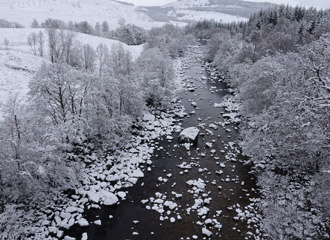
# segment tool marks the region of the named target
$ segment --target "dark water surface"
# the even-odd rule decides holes
[[[249,230],[245,222],[233,220],[237,213],[227,209],[237,203],[242,207],[249,205],[249,198],[259,196],[255,192],[256,184],[253,175],[248,173],[250,169],[239,162],[225,161],[225,154],[220,150],[229,151],[225,147],[227,142],[234,142],[237,138],[237,131],[233,125],[227,125],[225,129],[231,129],[231,132],[226,132],[224,128],[220,127],[216,130],[208,128],[213,131],[214,135],[207,134],[199,137],[198,145],[190,148],[190,156],[184,147],[178,146],[177,139],[178,134],[174,133],[172,142],[167,141],[165,137],[155,144],[156,148],[152,157],[153,166],[151,172],[145,171],[145,177],[139,180],[135,186],[128,189],[127,199],[120,202],[118,206],[86,210],[84,216],[91,224],[87,227],[82,227],[75,225],[66,233],[79,239],[85,231],[88,235],[88,239],[94,240],[147,239],[192,239],[193,234],[203,240],[202,227],[195,222],[199,221],[204,222],[206,218],[216,219],[222,224],[222,228],[219,232],[209,227],[207,228],[213,232],[211,239],[245,239]],[[222,108],[214,108],[213,103],[221,103],[228,93],[227,90],[211,92],[216,89],[226,89],[225,84],[218,81],[208,80],[202,80],[201,76],[206,76],[202,62],[197,56],[196,50],[191,49],[184,63],[191,68],[185,70],[185,74],[188,78],[188,82],[196,87],[196,92],[183,92],[181,100],[187,113],[194,110],[197,114],[190,115],[181,121],[183,128],[197,126],[201,123],[208,125],[214,122],[223,121],[221,114]],[[156,191],[168,195],[167,199],[177,202],[179,209],[174,216],[178,214],[182,217],[182,221],[176,220],[174,224],[168,220],[160,221],[160,214],[155,211],[146,209],[146,205],[140,202],[155,196]],[[207,185],[205,191],[212,200],[207,207],[211,210],[205,219],[198,217],[196,212],[187,213],[186,209],[194,204],[194,195],[187,191],[192,188],[185,183],[189,180],[196,180],[199,178],[203,179]],[[180,174],[182,170],[177,165],[183,162],[192,163],[199,167],[194,167],[186,173]],[[211,154],[210,149],[205,147],[205,142],[211,142],[216,141],[211,148],[216,150],[216,154]],[[171,191],[182,194],[182,198],[177,199],[172,196]],[[159,176],[167,178],[169,182],[163,183],[158,181]],[[99,218],[102,222],[101,227],[92,223]],[[191,106],[191,101],[197,102],[197,109]],[[225,168],[219,166],[216,162],[225,162]],[[215,216],[218,210],[222,211],[221,216]],[[220,175],[214,173],[220,170],[224,172]],[[228,177],[232,180],[228,182],[223,180]],[[206,157],[201,157],[199,153],[205,153]],[[202,133],[205,133],[205,129],[200,128]],[[166,177],[170,172],[173,177]],[[243,180],[245,182],[244,186],[240,185]],[[204,167],[206,171],[198,171]],[[157,149],[160,145],[164,149]],[[136,231],[139,235],[132,235]],[[217,186],[223,187],[220,191]],[[114,216],[110,220],[109,215]],[[140,221],[136,224],[132,221]],[[242,157],[238,156],[238,160]]]

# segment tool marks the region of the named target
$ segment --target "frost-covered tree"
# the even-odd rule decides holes
[[[6,37],[3,42],[3,44],[6,50],[8,50],[9,44],[10,43],[8,39]]]
[[[140,114],[141,108],[141,94],[138,81],[134,77],[134,67],[131,54],[123,48],[122,44],[116,44],[118,45],[113,45],[111,49],[108,67],[110,77],[113,78],[117,90],[118,98],[119,115],[126,114],[136,116]]]
[[[83,21],[79,23],[75,23],[74,25],[74,29],[79,32],[86,34],[94,34],[94,30],[92,25],[90,25],[87,21]]]
[[[325,214],[328,205],[323,199],[330,194],[316,194],[316,191],[323,191],[326,181],[321,184],[313,185],[309,188],[302,183],[298,182],[301,187],[300,193],[301,199],[286,203],[276,207],[271,207],[277,202],[296,192],[286,192],[283,181],[288,185],[306,174],[312,179],[311,184],[320,177],[322,169],[329,169],[330,164],[328,150],[330,136],[329,113],[329,71],[327,62],[330,62],[329,47],[329,36],[325,36],[318,40],[299,48],[297,53],[284,54],[273,57],[266,57],[251,65],[244,66],[239,65],[233,77],[238,78],[237,82],[242,102],[242,113],[247,119],[241,127],[242,141],[241,145],[244,153],[251,157],[252,161],[258,165],[267,163],[267,170],[275,172],[270,179],[277,181],[278,190],[273,188],[263,195],[264,199],[261,208],[264,214],[262,225],[265,231],[274,239],[303,238],[310,237],[317,238],[318,234],[324,230],[320,223],[327,220],[329,215]],[[270,177],[260,177],[260,181],[264,190],[273,185],[265,180]],[[306,205],[309,201],[317,210],[311,214]],[[274,223],[274,219],[283,219],[283,224]],[[312,214],[314,215],[314,224],[310,221]],[[309,194],[314,187],[313,195]]]
[[[31,28],[39,28],[40,27],[38,21],[35,19],[34,19],[31,24]]]
[[[133,118],[139,117],[144,105],[142,99],[140,85],[136,78],[132,59],[129,53],[120,44],[112,47],[110,53],[105,45],[99,45],[97,49],[97,54],[99,70],[98,76],[93,78],[90,82],[89,92],[86,107],[86,113],[88,124],[91,130],[91,134],[101,139],[106,138],[108,143],[119,144],[121,139],[129,133],[129,129],[132,123]]]
[[[104,44],[99,44],[96,49],[97,58],[98,70],[98,74],[100,78],[103,74],[106,67],[106,65],[109,60],[109,51],[108,47]]]
[[[44,36],[43,32],[39,31],[39,33],[31,33],[28,37],[27,42],[31,49],[33,54],[35,55],[39,54],[38,55],[42,57],[44,54]]]
[[[37,55],[38,48],[37,45],[38,41],[38,37],[36,33],[31,33],[28,37],[27,41],[31,49],[33,54],[36,55]]]
[[[106,21],[105,20],[102,24],[102,33],[104,34],[108,33],[110,29],[109,26],[108,22]]]
[[[75,70],[65,63],[59,63],[50,65],[44,64],[37,73],[29,85],[30,89],[30,96],[35,100],[36,108],[55,125],[71,121],[72,121],[83,112],[82,100],[85,93],[80,89],[83,88],[81,82],[77,80],[81,77],[78,71]]]
[[[329,226],[329,203],[323,199],[329,198],[329,193],[325,188],[329,186],[328,182],[330,133],[329,98],[330,94],[329,83],[329,26],[330,12],[298,7],[294,8],[282,6],[276,9],[263,10],[253,15],[247,23],[233,24],[213,24],[209,21],[196,24],[196,29],[205,28],[204,33],[196,32],[198,36],[213,36],[208,42],[208,50],[206,57],[213,62],[218,69],[228,71],[227,79],[231,86],[237,87],[237,97],[242,102],[241,111],[244,119],[240,125],[242,153],[248,155],[258,171],[259,183],[261,187],[262,199],[260,206],[263,216],[261,223],[265,238],[274,239],[320,239],[327,237],[326,230]]]
[[[70,59],[74,42],[75,34],[73,31],[65,29],[61,22],[59,24],[58,22],[54,20],[51,21],[46,23],[46,31],[48,39],[48,45],[49,49],[50,59],[52,63],[65,62],[69,64],[70,64]]]
[[[0,137],[1,145],[0,149],[1,153],[0,162],[2,200],[6,205],[10,203],[24,203],[28,205],[46,199],[53,194],[56,194],[58,190],[75,185],[75,174],[66,163],[63,157],[65,146],[58,131],[54,126],[50,124],[47,118],[39,112],[34,110],[34,108],[28,108],[20,103],[17,97],[9,100],[5,108],[4,122],[0,125],[1,131]]]
[[[42,31],[39,31],[38,36],[38,42],[39,46],[38,48],[39,56],[43,57],[44,55],[44,44],[45,40],[44,39],[44,35]]]
[[[157,48],[151,48],[143,52],[137,61],[137,74],[142,82],[142,86],[144,94],[144,98],[147,104],[158,107],[166,106],[169,102],[173,93],[173,80],[174,78],[173,63],[169,56],[166,55]]]
[[[95,50],[88,44],[86,44],[82,46],[82,61],[83,67],[85,70],[92,71],[95,69],[95,65],[96,55]]]
[[[112,31],[109,37],[116,39],[125,43],[129,45],[139,45],[145,42],[146,41],[147,33],[144,29],[131,24],[124,25],[126,24],[122,25],[114,31]]]
[[[101,24],[98,22],[97,21],[94,28],[95,30],[95,35],[97,36],[101,36],[102,30]]]
[[[169,55],[173,58],[175,58],[181,55],[183,55],[187,47],[188,40],[184,34],[183,30],[182,29],[171,24],[167,24],[162,27],[158,28],[152,28],[148,33],[148,37],[145,45],[145,49],[152,48],[158,48],[164,53]]]

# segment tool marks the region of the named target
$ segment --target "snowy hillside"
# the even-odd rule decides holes
[[[28,85],[29,82],[33,76],[33,74],[40,66],[43,62],[48,60],[43,58],[35,56],[31,54],[18,51],[8,50],[0,50],[0,120],[2,117],[2,109],[5,104],[10,97],[14,97],[16,96],[20,99],[24,99],[29,90]]]
[[[197,7],[206,6],[210,4],[209,0],[180,0],[182,1],[178,1],[164,5],[163,8],[171,7],[176,8],[186,8]]]
[[[0,14],[1,18],[11,21],[16,21],[28,27],[34,19],[39,21],[43,21],[48,18],[60,19],[66,22],[71,21],[87,21],[92,24],[99,22],[108,21],[111,29],[117,28],[119,19],[125,19],[126,23],[135,23],[133,24],[146,28],[150,28],[162,24],[154,21],[144,13],[137,11],[135,6],[124,4],[109,0],[92,0],[94,1],[86,0],[0,0]]]
[[[169,16],[175,17],[179,20],[184,21],[190,21],[209,20],[213,20],[225,23],[235,22],[242,21],[247,21],[247,18],[231,15],[219,12],[211,11],[201,11],[185,9],[181,9],[183,10],[178,10],[169,12]]]
[[[40,31],[41,29],[28,28],[22,29],[18,29],[0,28],[0,118],[2,117],[1,110],[2,108],[9,98],[17,95],[20,99],[24,98],[29,90],[28,87],[28,83],[33,76],[34,72],[39,68],[42,63],[50,60],[33,55],[30,47],[27,42],[27,38],[31,33]],[[94,49],[101,43],[106,44],[111,50],[111,46],[115,44],[122,44],[124,48],[130,52],[135,60],[139,56],[144,46],[129,46],[118,41],[84,34],[77,33],[76,40],[83,44],[90,44]],[[9,43],[8,49],[5,49],[4,43],[4,39],[8,39]]]
[[[166,4],[161,7],[147,7],[148,11],[144,11],[148,16],[157,21],[164,21],[169,19],[173,21],[189,22],[204,19],[209,20],[213,19],[225,23],[235,21],[245,21],[254,13],[262,9],[267,9],[271,7],[275,7],[277,5],[273,4],[264,2],[258,2],[238,0],[180,0],[167,4]]]
[[[37,33],[41,30],[45,33],[43,29],[27,28],[20,29],[0,28],[0,46],[3,45],[4,39],[7,39],[9,42],[9,48],[17,51],[21,51],[32,54],[30,47],[28,46],[27,39],[30,34],[34,32]],[[109,49],[113,45],[118,43],[122,44],[125,50],[129,51],[132,55],[134,59],[138,57],[141,52],[143,47],[142,45],[138,46],[129,46],[126,44],[119,41],[90,35],[80,33],[76,33],[76,37],[75,39],[83,44],[88,44],[95,48],[101,43],[108,45]]]

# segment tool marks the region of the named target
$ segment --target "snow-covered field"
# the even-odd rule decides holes
[[[163,7],[168,7],[181,8],[185,8],[196,7],[205,6],[209,4],[209,0],[180,0],[182,1],[178,1],[164,5]]]
[[[30,47],[27,42],[27,39],[30,34],[34,32],[38,33],[41,29],[44,33],[43,29],[28,28],[18,29],[0,28],[0,119],[2,115],[2,108],[9,98],[18,95],[19,99],[24,98],[29,90],[28,87],[28,83],[32,78],[34,73],[44,61],[50,61],[46,58],[44,58],[33,55]],[[139,56],[143,49],[143,46],[129,46],[116,40],[107,39],[85,34],[77,33],[76,40],[84,44],[89,44],[95,48],[101,43],[106,44],[111,50],[111,46],[115,44],[122,44],[125,50],[129,51],[135,60]],[[4,43],[4,39],[8,39],[9,43],[8,49],[5,49]]]
[[[168,14],[171,16],[178,16],[178,19],[184,21],[193,21],[206,20],[210,20],[214,19],[215,21],[219,21],[225,23],[236,22],[243,21],[247,21],[247,18],[240,17],[222,13],[218,12],[206,11],[199,11],[182,9],[180,10],[173,11]]]
[[[0,50],[0,119],[2,115],[1,111],[3,106],[7,101],[10,97],[14,97],[16,96],[20,99],[24,98],[29,91],[28,84],[32,77],[34,72],[38,69],[42,62],[47,61],[47,60],[40,57],[35,56],[31,54],[18,51],[8,50]]]
[[[146,28],[162,25],[162,23],[153,21],[150,17],[141,12],[137,11],[135,6],[128,5],[109,0],[92,0],[94,1],[86,0],[0,0],[0,18],[6,19],[9,21],[16,21],[28,27],[34,19],[40,22],[48,18],[60,19],[65,22],[72,21],[78,22],[79,21],[87,21],[91,24],[98,22],[108,21],[111,29],[118,27],[118,20],[125,19],[126,23],[131,23]]]
[[[44,29],[28,28],[22,28],[18,29],[10,28],[0,28],[0,47],[4,48],[3,43],[6,38],[9,42],[9,49],[16,50],[16,51],[20,50],[32,54],[32,52],[27,42],[28,37],[32,32],[37,33],[42,30],[46,38],[46,33]],[[80,33],[76,33],[75,40],[83,44],[88,44],[95,48],[101,43],[106,44],[110,49],[113,44],[122,44],[125,50],[129,51],[132,55],[135,60],[139,56],[143,49],[143,45],[137,46],[129,46],[126,44],[119,41],[90,35]]]

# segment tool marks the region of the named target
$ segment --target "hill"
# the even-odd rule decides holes
[[[98,22],[108,21],[111,29],[118,27],[118,22],[120,19],[124,19],[126,23],[134,23],[134,24],[148,29],[154,26],[158,26],[162,24],[153,20],[143,12],[138,11],[136,7],[132,5],[110,0],[92,0],[94,1],[86,0],[0,0],[0,18],[6,19],[10,21],[15,21],[20,23],[27,27],[30,26],[31,22],[35,19],[40,22],[48,18],[52,18],[59,19],[65,22],[73,21],[74,22],[87,21],[91,24]]]
[[[173,2],[160,7],[147,7],[145,13],[153,19],[157,21],[163,21],[167,19],[174,21],[181,21],[188,22],[202,20],[204,19],[209,20],[213,19],[217,21],[226,23],[234,21],[245,21],[254,13],[260,10],[276,6],[277,5],[269,3],[251,2],[240,0],[178,0],[180,1]]]
[[[27,42],[28,37],[32,32],[45,31],[42,29],[26,28],[20,29],[4,28],[0,28],[0,119],[2,115],[1,115],[2,108],[6,103],[9,98],[17,95],[20,99],[24,99],[29,90],[28,84],[31,79],[43,62],[49,62],[48,58],[33,55],[30,47]],[[106,44],[111,50],[111,46],[119,43],[123,45],[124,49],[129,51],[135,60],[139,56],[142,51],[143,47],[142,45],[138,46],[129,46],[118,41],[84,34],[76,33],[76,40],[81,43],[91,45],[94,49],[101,43]],[[8,39],[9,43],[8,47],[3,46],[4,39]]]

